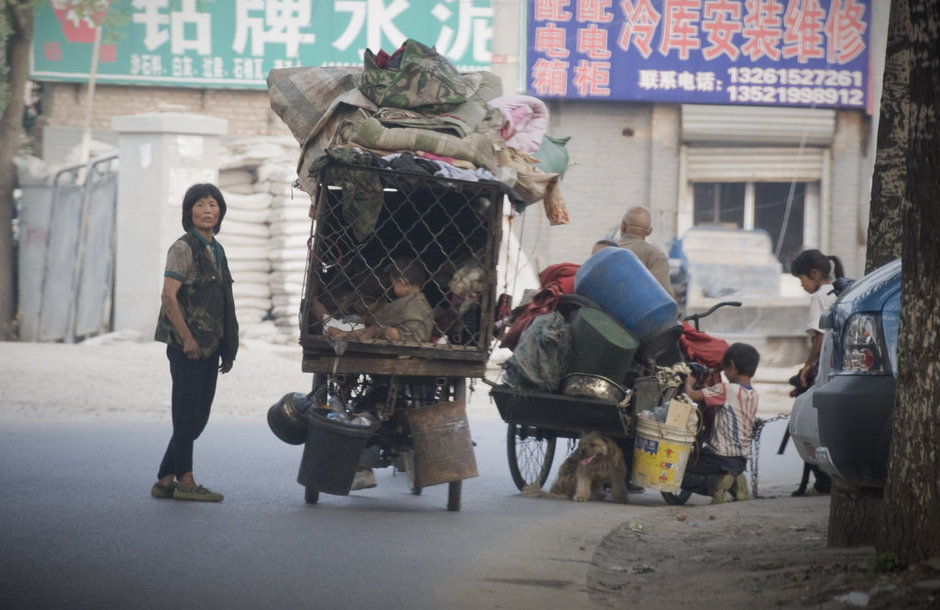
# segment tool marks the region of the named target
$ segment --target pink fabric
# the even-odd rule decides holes
[[[539,149],[547,127],[549,114],[547,106],[539,99],[531,96],[515,95],[495,98],[487,103],[488,107],[499,109],[503,115],[504,120],[501,130],[501,134],[507,145],[520,151],[531,153]]]

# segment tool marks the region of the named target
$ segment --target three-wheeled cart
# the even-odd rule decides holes
[[[496,318],[497,265],[501,236],[505,187],[496,181],[452,179],[421,172],[375,166],[370,155],[341,159],[331,156],[318,167],[318,188],[310,214],[313,219],[300,320],[303,371],[314,373],[309,433],[298,479],[305,488],[306,502],[317,503],[320,492],[348,495],[356,468],[392,466],[407,472],[412,492],[418,495],[425,486],[448,483],[448,510],[459,511],[462,480],[477,475],[466,415],[466,378],[482,378],[493,341]],[[376,310],[393,298],[389,283],[388,265],[401,256],[419,261],[425,277],[421,290],[434,311],[431,337],[425,341],[339,338],[328,335],[328,327],[367,323]],[[351,423],[326,420],[329,405],[341,405],[351,420],[362,413],[373,424],[357,432]],[[349,454],[344,463],[337,456]]]
[[[548,478],[554,459],[558,438],[574,441],[586,432],[597,432],[618,440],[626,450],[631,450],[636,427],[635,414],[645,409],[651,409],[662,401],[662,395],[655,377],[638,378],[626,397],[618,401],[582,396],[569,396],[557,393],[522,391],[507,385],[492,385],[490,393],[496,404],[501,417],[507,424],[507,457],[511,476],[518,489],[531,485],[543,486]]]
[[[507,455],[510,474],[518,490],[530,485],[542,487],[550,474],[559,438],[569,439],[569,453],[576,439],[586,432],[597,432],[618,440],[625,452],[632,451],[636,430],[636,414],[664,404],[680,390],[679,385],[665,384],[656,373],[658,364],[673,364],[681,360],[691,364],[698,379],[703,380],[717,373],[713,367],[686,357],[680,347],[679,337],[682,333],[682,327],[672,327],[650,344],[639,349],[627,375],[627,386],[622,396],[607,396],[601,391],[596,398],[584,394],[571,396],[560,393],[536,391],[488,382],[491,387],[490,394],[497,406],[501,417],[507,424]],[[582,306],[596,306],[576,295],[563,295],[557,308],[570,320],[573,312]],[[704,312],[687,316],[685,320],[694,324],[695,331],[699,333],[699,320],[726,306],[739,307],[741,302],[728,301],[719,303]],[[669,505],[685,504],[692,492],[681,490],[675,493],[663,491],[662,496]]]

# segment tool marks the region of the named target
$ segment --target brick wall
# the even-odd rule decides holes
[[[201,114],[227,119],[228,125],[227,140],[258,136],[291,135],[287,128],[270,108],[267,91],[97,85],[95,93],[91,124],[94,139],[114,144],[117,136],[111,131],[111,119],[115,116],[156,112],[162,109]],[[48,162],[62,160],[69,150],[80,142],[82,128],[85,121],[87,88],[84,84],[62,83],[46,83],[42,102],[43,116],[40,138],[42,155]]]

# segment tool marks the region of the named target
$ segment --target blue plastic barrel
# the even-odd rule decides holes
[[[624,248],[604,248],[592,256],[580,267],[575,276],[575,292],[592,300],[602,309],[621,323],[641,342],[677,325],[678,306],[675,302],[633,252]]]

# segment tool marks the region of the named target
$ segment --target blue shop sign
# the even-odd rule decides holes
[[[546,98],[721,104],[857,108],[869,110],[869,40],[872,0],[529,0],[528,7],[527,89],[531,95]]]

